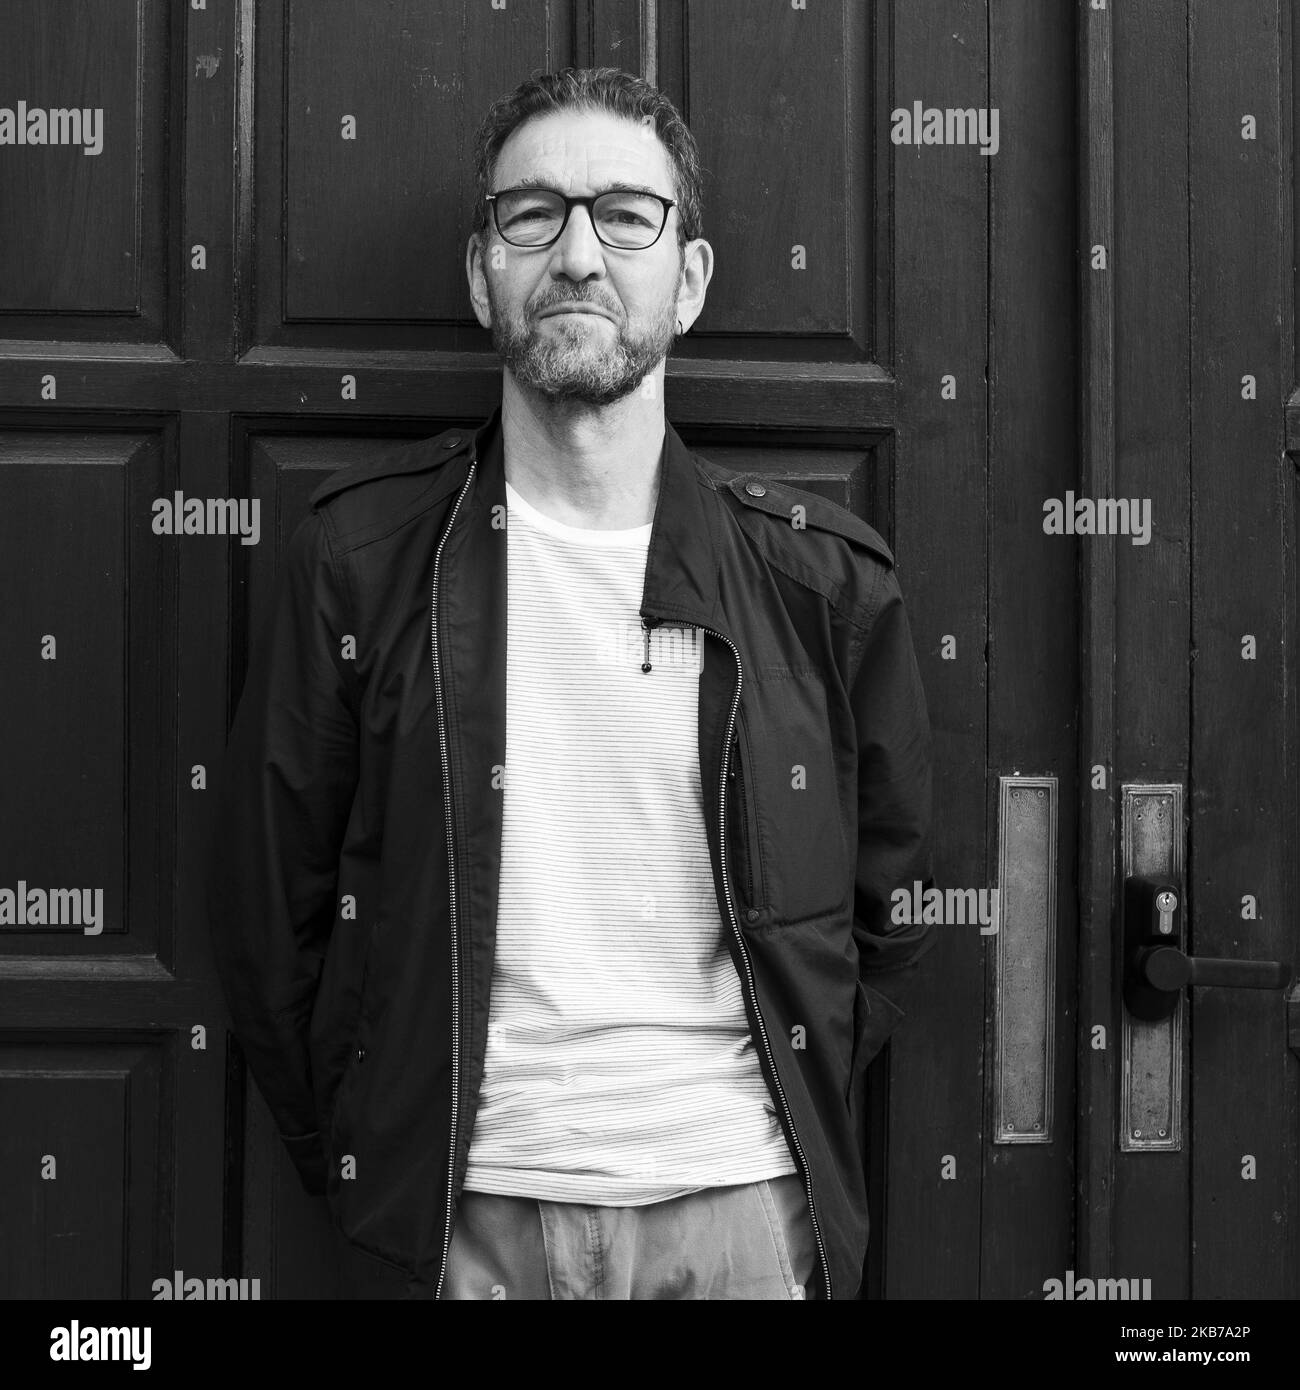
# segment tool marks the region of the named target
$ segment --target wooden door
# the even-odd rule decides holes
[[[1300,413],[1294,352],[1293,83],[1297,37],[1289,5],[1161,0],[1134,6],[1082,0],[1073,5],[953,5],[898,50],[894,94],[937,92],[932,104],[998,108],[1002,146],[984,169],[943,163],[947,146],[896,154],[894,228],[950,231],[908,240],[930,262],[897,298],[899,414],[894,526],[915,528],[899,548],[940,748],[939,883],[999,886],[1001,930],[985,944],[953,924],[890,1051],[886,1175],[883,1292],[887,1297],[1239,1299],[1296,1297],[1300,996],[1276,982],[1297,964],[1296,474]],[[1162,1023],[1135,1018],[1125,1003],[1125,881],[1152,874],[1176,888],[1183,953],[1257,964],[1256,989],[1190,988]],[[988,345],[984,389],[938,404],[938,382],[960,372],[959,330],[970,315]],[[1123,534],[1087,534],[1079,501],[1131,503]],[[963,631],[984,644],[981,660],[963,661]],[[913,71],[900,57],[930,42],[928,61]],[[961,791],[982,777],[986,815]],[[1050,517],[1068,510],[1078,524],[1059,534]],[[908,302],[923,306],[923,322],[908,329]],[[988,232],[968,213],[983,204]]]
[[[9,0],[0,22],[0,101],[102,111],[102,147],[0,143],[0,567],[5,661],[0,886],[102,887],[102,932],[0,925],[0,1295],[146,1297],[163,1275],[256,1277],[263,1298],[335,1294],[324,1201],[305,1197],[226,1028],[198,902],[207,774],[218,760],[283,543],[324,475],[393,440],[479,424],[497,403],[500,367],[470,312],[462,268],[471,210],[470,139],[488,102],[536,69],[611,63],[654,79],[686,114],[706,164],[705,232],[718,256],[706,311],[668,365],[667,413],[688,441],[717,460],[822,491],[873,522],[895,548],[936,734],[937,882],[1004,892],[1000,935],[947,925],[908,1004],[908,1021],[869,1072],[872,1234],[866,1297],[1041,1297],[1044,1280],[1071,1270],[1157,1275],[1162,1293],[1294,1284],[1296,1082],[1277,995],[1197,996],[1188,1062],[1194,1122],[1177,1154],[1119,1151],[1119,1046],[1093,1052],[1093,1025],[1122,1030],[1110,943],[1116,914],[1122,784],[1182,784],[1191,825],[1191,944],[1202,953],[1293,959],[1295,512],[1280,404],[1295,378],[1281,270],[1291,38],[1279,44],[1275,5],[1243,0],[1246,25],[1163,0],[1110,36],[1080,4],[960,0],[176,0]],[[1143,550],[1042,533],[1043,500],[1110,484],[1153,496],[1157,533]],[[154,503],[176,495],[258,502],[259,540],[154,532]],[[999,112],[997,153],[958,143],[894,143],[895,113],[915,104]],[[1263,220],[1239,225],[1208,194],[1223,179],[1266,206]],[[1210,635],[1258,635],[1251,685]],[[1238,104],[1259,114],[1260,140],[1235,145],[1221,126]],[[1266,1272],[1231,1249],[1238,1218],[1272,1251]],[[1270,1156],[1249,1187],[1223,1177],[1234,1149]],[[1149,1271],[1126,1242],[1145,1229],[1164,1253]],[[1251,372],[1259,390],[1249,409],[1224,384]],[[1229,910],[1247,892],[1266,905],[1249,927]],[[1115,248],[1101,279],[1083,252],[1096,240]],[[1157,85],[1125,55],[1156,53]]]
[[[1102,1274],[1150,1278],[1153,1298],[1296,1298],[1300,1288],[1297,1200],[1300,1195],[1300,1040],[1293,987],[1189,989],[1169,1022],[1116,1027],[1104,1058],[1085,1041],[1089,1023],[1126,1017],[1115,998],[1122,946],[1115,932],[1128,856],[1181,886],[1183,948],[1196,956],[1297,966],[1296,480],[1292,402],[1296,393],[1292,77],[1297,38],[1290,4],[1159,3],[1080,13],[1087,187],[1080,223],[1089,347],[1085,368],[1084,490],[1150,500],[1153,536],[1146,547],[1116,542],[1112,558],[1092,547],[1082,563],[1089,651],[1083,685],[1089,714],[1080,761],[1112,769],[1108,794],[1089,797],[1081,847],[1082,939],[1078,1069],[1089,1133],[1080,1148],[1078,1260]],[[1111,247],[1108,272],[1092,272],[1094,243]]]

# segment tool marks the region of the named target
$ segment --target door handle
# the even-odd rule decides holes
[[[1290,970],[1286,963],[1189,956],[1174,947],[1159,947],[1144,952],[1142,968],[1146,981],[1161,991],[1178,990],[1188,985],[1251,989],[1268,989],[1283,988],[1289,983]]]
[[[1124,906],[1124,1000],[1133,1017],[1152,1023],[1173,1016],[1182,990],[1187,986],[1256,989],[1283,989],[1290,981],[1291,970],[1286,962],[1225,959],[1187,955],[1183,948],[1182,896],[1178,885],[1165,876],[1135,875],[1125,879]]]

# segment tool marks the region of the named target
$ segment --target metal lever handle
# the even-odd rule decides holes
[[[1189,956],[1176,947],[1163,946],[1143,951],[1140,960],[1142,976],[1153,988],[1163,991],[1177,991],[1187,986],[1253,989],[1275,989],[1285,987],[1290,980],[1290,968],[1285,962],[1253,961]]]
[[[1236,960],[1189,956],[1182,949],[1183,903],[1178,883],[1155,876],[1133,876],[1125,880],[1124,951],[1125,962],[1124,989],[1125,1006],[1134,1017],[1151,1023],[1171,1017],[1177,1008],[1181,990],[1189,986],[1264,989],[1283,989],[1290,980],[1290,966],[1284,962]]]

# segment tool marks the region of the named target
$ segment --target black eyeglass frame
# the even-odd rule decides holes
[[[558,190],[541,185],[522,185],[485,194],[485,199],[492,207],[494,229],[504,242],[518,249],[545,249],[555,244],[563,236],[574,207],[582,206],[586,211],[594,233],[603,246],[622,251],[650,250],[662,238],[670,210],[678,205],[678,201],[638,188],[612,188],[595,195],[575,196],[565,195]],[[644,246],[628,247],[609,242],[600,233],[594,214],[594,205],[601,197],[618,194],[632,194],[653,198],[663,206],[663,217],[660,228],[653,240]],[[500,228],[497,199],[507,193],[546,192],[561,198],[565,205],[564,215],[556,235],[546,242],[523,244],[511,241]]]

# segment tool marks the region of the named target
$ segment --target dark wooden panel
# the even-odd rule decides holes
[[[174,916],[174,970],[183,984],[172,986],[168,1003],[180,1017],[175,1106],[176,1197],[175,1258],[177,1268],[216,1277],[223,1273],[223,1213],[221,1197],[226,1155],[223,1104],[225,1089],[225,1007],[215,978],[202,884],[210,842],[210,788],[227,732],[226,684],[228,672],[229,580],[232,553],[261,548],[269,539],[254,547],[217,542],[176,546],[178,607],[177,706],[174,739],[178,766],[175,806],[177,906]],[[185,492],[201,496],[239,496],[229,477],[230,425],[226,415],[189,411],[180,418],[177,445]],[[205,785],[196,788],[192,771],[198,765],[206,771]],[[196,1047],[195,1025],[203,1026],[202,1047]]]
[[[575,62],[592,66],[615,66],[632,73],[641,73],[653,82],[654,34],[657,5],[643,0],[582,0],[572,6]]]
[[[1079,784],[1090,792],[1078,805],[1078,1039],[1075,1051],[1078,1094],[1078,1126],[1075,1248],[1082,1270],[1109,1271],[1111,1240],[1110,1199],[1113,1183],[1117,1068],[1112,1038],[1122,1025],[1113,960],[1112,939],[1116,897],[1115,793],[1108,785],[1103,802],[1092,787],[1092,767],[1097,764],[1113,770],[1115,730],[1115,572],[1113,547],[1090,546],[1080,550],[1079,586],[1080,618]],[[1114,245],[1114,108],[1111,12],[1080,6],[1078,10],[1078,214],[1076,245],[1089,248]],[[1092,496],[1112,493],[1114,477],[1114,278],[1099,272],[1084,275],[1081,262],[1079,289],[1080,349],[1079,380],[1079,466],[1081,490]],[[1099,1053],[1092,1048],[1091,1024],[1107,1029],[1108,1048]]]
[[[986,826],[988,566],[988,405],[986,391],[989,251],[986,215],[990,161],[969,148],[892,146],[885,128],[874,137],[892,169],[897,236],[895,340],[900,411],[894,483],[895,551],[935,739],[934,869],[938,885],[979,887],[990,884]],[[975,1298],[979,1292],[983,1134],[984,941],[974,930],[939,928],[940,938],[921,968],[922,977],[903,1006],[908,1016],[890,1045],[887,1205],[875,1207],[870,1262],[885,1257],[878,1290],[889,1298]],[[987,12],[983,0],[945,0],[924,6],[900,5],[893,10],[891,108],[916,100],[965,106],[986,104],[989,85]],[[939,397],[944,374],[957,378],[956,400]],[[956,660],[941,657],[945,634],[956,637]],[[944,1178],[944,1159],[953,1156],[956,1177]]]
[[[185,7],[185,53],[181,94],[187,151],[183,164],[183,219],[179,242],[183,257],[182,282],[183,337],[179,349],[184,357],[229,361],[236,352],[235,276],[236,170],[235,117],[240,76],[237,59],[240,11],[239,4],[210,4],[203,8]],[[205,267],[199,270],[191,264],[194,246],[204,247]]]
[[[376,343],[392,346],[487,347],[488,337],[472,319],[463,267],[473,208],[472,139],[489,102],[537,69],[560,68],[572,61],[572,0],[496,9],[472,0],[381,0],[277,0],[258,9],[256,31],[256,224],[243,229],[256,239],[241,248],[246,260],[257,260],[257,337],[263,342]],[[382,322],[385,328],[348,335],[345,325]],[[356,140],[342,139],[343,117],[356,118]],[[247,139],[254,114],[246,109],[240,115]],[[323,333],[304,331],[312,321],[328,326]],[[431,340],[427,325],[435,324],[448,326]]]
[[[686,109],[688,72],[696,73],[694,126],[698,133],[728,109],[716,89],[739,80],[745,103],[778,80],[782,90],[770,100],[785,134],[767,172],[781,187],[767,187],[762,167],[744,150],[759,115],[729,115],[717,158],[707,152],[705,230],[719,254],[706,315],[676,350],[682,360],[742,359],[865,364],[886,328],[877,328],[874,303],[888,292],[885,263],[874,251],[884,209],[873,204],[870,96],[885,69],[862,6],[845,0],[829,16],[773,5],[771,22],[805,35],[796,53],[753,38],[774,68],[772,83],[744,79],[729,46],[753,25],[724,23],[710,40],[714,9],[701,10],[703,45],[691,67],[682,59],[687,33],[683,0],[643,10],[636,26],[627,2],[592,12],[570,0],[501,11],[459,0],[432,9],[389,0],[389,23],[357,22],[361,0],[320,0],[299,10],[287,0],[273,0],[243,21],[242,43],[257,76],[241,84],[241,287],[245,318],[255,326],[241,343],[486,351],[489,337],[472,319],[462,272],[471,220],[470,140],[490,100],[539,67],[559,66],[592,47],[597,58],[630,67],[643,37],[655,32],[662,88]],[[790,159],[785,151],[805,134],[817,157]],[[339,118],[358,116],[358,140],[341,140]],[[791,246],[809,248],[809,269],[791,268]],[[791,206],[786,226],[773,220],[773,203]],[[779,252],[755,244],[759,227]],[[464,44],[483,46],[468,64]]]
[[[1073,487],[1077,465],[1073,384],[1076,365],[1074,16],[1068,6],[990,5],[990,105],[1000,112],[1001,130],[1014,133],[987,162],[991,181],[991,321],[989,377],[990,407],[988,649],[989,864],[997,863],[998,776],[1052,774],[1058,777],[1053,1138],[1051,1144],[985,1144],[979,1296],[983,1298],[1042,1298],[1044,1282],[1071,1267],[1072,1178],[1075,1132],[1074,1064],[1076,889],[1072,850],[1076,831],[1076,694],[1080,667],[1074,585],[1077,555],[1069,539],[1043,535],[1041,501]],[[995,951],[988,949],[988,998],[996,995]],[[991,1107],[997,1068],[988,1066]],[[989,1057],[994,1042],[990,1008]]]
[[[1290,167],[1300,154],[1300,102],[1296,102],[1296,84],[1300,69],[1300,27],[1291,4],[1280,5],[1281,86],[1283,97],[1282,112],[1289,114],[1289,121],[1283,129],[1284,162]],[[1300,365],[1296,359],[1296,345],[1300,330],[1300,276],[1292,272],[1288,288],[1290,312],[1283,324],[1284,359],[1287,364],[1287,448],[1294,453],[1300,449]],[[1292,247],[1293,264],[1300,267],[1300,184],[1293,178],[1283,185],[1283,235]]]
[[[864,287],[859,268],[870,263],[870,247],[862,241],[869,225],[870,143],[866,119],[866,93],[871,56],[866,47],[862,7],[847,0],[795,9],[783,0],[686,0],[685,115],[697,139],[708,175],[708,236],[718,256],[718,271],[695,333],[855,336],[862,348]],[[803,247],[807,268],[792,267],[794,247]]]
[[[1116,739],[1110,792],[1082,794],[1118,798],[1116,789],[1125,782],[1186,783],[1190,713],[1185,689],[1190,622],[1188,349],[1187,22],[1185,0],[1158,0],[1142,7],[1120,7],[1113,12],[1116,144],[1114,237],[1108,274],[1115,284],[1115,496],[1150,500],[1151,543],[1135,547],[1128,538],[1080,538],[1078,545],[1112,547],[1116,583]],[[1081,1274],[1150,1277],[1155,1298],[1189,1297],[1189,1155],[1186,1145],[1181,1153],[1115,1153],[1110,1266],[1076,1267]],[[1092,1054],[1089,1065],[1120,1067],[1120,1000],[1113,990],[1109,1058]],[[1123,247],[1143,246],[1142,257],[1126,256]],[[1098,1142],[1117,1143],[1113,1133]]]
[[[1280,588],[1293,556],[1294,467],[1284,456],[1280,410],[1293,370],[1283,359],[1281,259],[1282,199],[1294,176],[1294,154],[1284,165],[1277,119],[1282,87],[1279,7],[1275,0],[1244,0],[1228,9],[1200,3],[1192,8],[1189,73],[1192,444],[1192,649],[1191,946],[1201,956],[1296,960],[1296,842],[1286,836],[1297,788],[1295,689],[1287,679],[1295,616]],[[1285,1046],[1283,993],[1200,988],[1192,993],[1192,1296],[1200,1299],[1300,1296],[1295,1222],[1300,1205],[1300,1112],[1295,1063]],[[1257,139],[1242,139],[1242,117],[1257,115]],[[1242,378],[1256,378],[1257,400],[1243,399]],[[1259,904],[1254,921],[1241,915],[1246,893]],[[1255,659],[1242,659],[1245,635],[1255,639]],[[1242,1171],[1249,1155],[1257,1165],[1253,1177]]]
[[[488,354],[381,353],[374,351],[254,349],[238,365],[135,358],[93,362],[70,351],[31,343],[32,355],[0,359],[0,399],[34,412],[14,419],[17,424],[36,418],[43,374],[57,375],[59,404],[71,409],[170,410],[293,413],[305,419],[336,416],[357,418],[454,415],[482,420],[501,402],[500,361]],[[888,430],[896,423],[894,381],[871,364],[859,365],[669,358],[665,408],[674,422],[829,431]],[[355,377],[356,400],[343,401],[341,378],[346,373]]]
[[[58,119],[58,143],[0,146],[0,337],[32,339],[74,338],[158,341],[168,337],[169,284],[181,254],[166,241],[168,217],[178,204],[177,147],[167,138],[175,126],[177,94],[172,88],[180,66],[166,0],[8,0],[3,18],[5,37],[0,46],[0,104],[17,116],[20,100],[31,113],[78,111],[76,126]]]
[[[739,357],[806,362],[858,362],[878,357],[888,341],[887,302],[890,263],[876,248],[889,237],[886,179],[887,111],[877,94],[891,87],[888,49],[874,38],[878,27],[887,28],[892,5],[863,6],[853,0],[796,10],[782,0],[728,0],[724,3],[666,0],[657,6],[657,82],[682,112],[700,144],[704,171],[704,235],[716,252],[715,272],[705,311],[677,350],[688,360]],[[807,269],[793,268],[794,247],[805,247]]]
[[[0,1298],[143,1298],[170,1250],[165,1230],[172,1210],[160,1161],[164,1103],[160,1041],[67,1042],[46,1038],[38,1042],[0,1042],[0,1232]],[[42,1177],[46,1156],[54,1158],[53,1178]]]
[[[0,808],[1,887],[103,890],[99,935],[57,926],[0,929],[0,950],[46,956],[159,950],[161,928],[170,921],[172,836],[164,814],[174,788],[169,732],[172,707],[164,692],[174,691],[174,545],[206,543],[208,538],[154,536],[151,502],[170,494],[163,441],[158,434],[13,431],[0,434],[0,589],[7,595],[0,620],[10,658],[0,756],[16,790]],[[41,659],[45,638],[54,638],[55,660]]]

